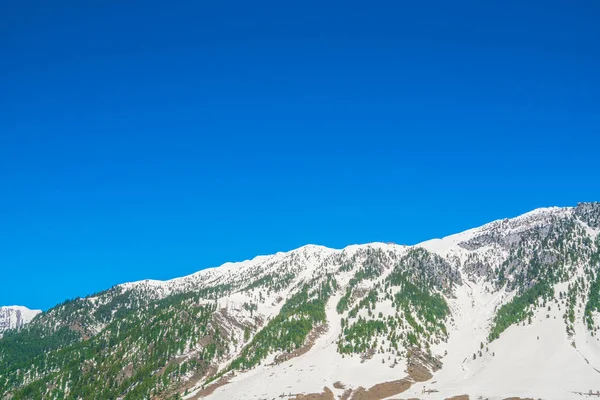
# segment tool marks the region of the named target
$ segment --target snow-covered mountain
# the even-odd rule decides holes
[[[31,310],[26,307],[22,306],[0,306],[0,338],[4,331],[11,329],[20,328],[31,321],[35,316],[42,312],[39,310]]]
[[[45,343],[43,365],[27,370],[10,360],[9,343],[0,342],[0,374],[8,383],[0,387],[0,395],[31,393],[50,399],[68,395],[78,398],[166,399],[181,396],[187,399],[341,399],[444,398],[501,399],[512,397],[554,399],[582,398],[600,390],[600,203],[583,203],[575,207],[538,209],[513,219],[500,220],[455,235],[410,246],[378,242],[335,249],[315,245],[203,270],[192,275],[167,281],[147,280],[119,285],[101,293],[61,304],[45,313],[28,326]],[[86,393],[104,393],[95,397],[86,397]]]

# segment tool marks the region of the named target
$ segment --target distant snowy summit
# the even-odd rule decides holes
[[[22,306],[0,306],[0,336],[7,330],[11,329],[20,328],[31,321],[35,316],[41,313],[41,310],[31,310],[26,307]]]

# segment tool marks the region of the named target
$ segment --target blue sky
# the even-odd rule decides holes
[[[600,200],[599,166],[600,132],[600,6],[595,1],[491,2],[209,2],[78,2],[21,1],[4,4],[0,19],[0,303],[46,308],[69,298],[102,290],[117,283],[148,278],[166,279],[192,273],[202,268],[315,243],[339,248],[354,243],[385,241],[412,244],[546,206]]]

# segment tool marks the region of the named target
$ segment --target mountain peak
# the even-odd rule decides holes
[[[5,331],[11,329],[18,329],[22,327],[26,324],[30,322],[34,317],[41,313],[41,310],[32,310],[26,307],[22,306],[14,305],[16,306],[0,306],[0,335]]]

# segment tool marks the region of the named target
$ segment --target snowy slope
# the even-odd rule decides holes
[[[600,304],[595,305],[593,290],[600,288],[600,203],[585,203],[574,207],[538,209],[514,218],[500,220],[450,236],[409,246],[386,243],[371,243],[335,249],[314,245],[206,269],[188,276],[165,281],[147,280],[123,284],[91,297],[80,299],[71,314],[59,307],[36,319],[37,323],[53,327],[75,324],[90,337],[100,332],[112,321],[93,319],[100,307],[111,307],[112,315],[117,315],[118,308],[151,302],[181,293],[196,292],[202,304],[216,305],[214,318],[227,345],[200,376],[187,372],[175,390],[186,399],[332,399],[392,399],[405,398],[442,399],[460,395],[492,400],[510,397],[556,399],[582,398],[583,393],[600,390]],[[324,319],[310,321],[310,331],[294,351],[256,341],[275,322],[300,320],[307,314],[284,308],[301,294],[305,302],[324,299],[320,304]],[[203,355],[202,340],[174,355],[176,363]],[[257,349],[266,355],[250,366],[238,362],[246,349]],[[272,330],[266,338],[282,337],[288,332]],[[511,322],[504,326],[507,308]],[[322,296],[326,284],[332,292]]]
[[[9,329],[20,328],[31,321],[35,316],[42,312],[39,310],[31,310],[26,307],[22,306],[0,306],[0,335],[5,331]]]
[[[433,378],[423,382],[416,382],[401,396],[438,399],[464,394],[476,398],[502,399],[511,396],[557,399],[582,398],[577,392],[600,391],[600,341],[586,329],[579,307],[574,335],[566,335],[563,317],[564,307],[557,298],[550,310],[537,309],[531,323],[512,325],[496,340],[489,342],[488,337],[490,325],[499,306],[508,302],[515,296],[515,291],[497,287],[479,271],[468,268],[474,258],[491,269],[499,268],[509,255],[509,244],[533,230],[543,229],[561,219],[573,217],[574,208],[547,208],[533,211],[513,219],[499,220],[478,228],[444,238],[431,240],[415,246],[437,254],[460,269],[464,283],[456,287],[454,295],[447,298],[452,314],[448,341],[432,346],[433,353],[439,356],[444,367],[433,373]],[[337,341],[341,330],[340,317],[334,306],[340,298],[341,290],[327,305],[327,332],[318,338],[307,353],[279,364],[271,365],[267,362],[249,371],[235,374],[227,384],[216,389],[208,398],[213,399],[259,399],[280,397],[289,398],[302,393],[322,393],[326,387],[339,399],[347,389],[368,388],[380,383],[407,378],[407,358],[401,358],[392,364],[389,353],[375,354],[371,359],[363,360],[357,355],[340,355],[337,350]],[[340,251],[314,247],[310,250],[317,253],[338,254],[373,247],[394,253],[399,257],[411,248],[379,243],[350,247]],[[395,310],[382,302],[374,311],[390,316]],[[599,229],[583,224],[585,235],[593,240]],[[558,284],[555,291],[566,290],[566,285]],[[347,283],[349,277],[339,276],[341,283]],[[311,264],[307,269],[307,275],[315,268]],[[193,398],[198,391],[193,391],[186,397]],[[398,398],[396,394],[385,398]],[[383,280],[389,271],[380,276]]]
[[[464,286],[457,293],[453,306],[456,323],[448,342],[435,349],[438,354],[448,353],[442,358],[443,368],[435,373],[432,379],[422,383],[416,383],[401,396],[428,399],[439,399],[468,393],[472,399],[483,398],[494,400],[514,396],[552,400],[581,399],[581,395],[574,393],[600,389],[600,342],[587,334],[577,335],[577,348],[573,347],[564,333],[564,323],[557,307],[548,320],[543,311],[537,314],[532,325],[510,327],[499,339],[486,346],[483,358],[472,360],[472,354],[478,351],[482,342],[486,343],[487,329],[494,308],[502,299],[505,293],[487,294],[484,285]],[[337,353],[335,343],[340,328],[334,307],[330,306],[328,310],[329,329],[326,335],[318,339],[313,348],[305,355],[274,366],[263,366],[236,376],[228,384],[217,389],[208,399],[264,399],[301,393],[321,393],[326,386],[337,396],[341,396],[347,388],[371,387],[378,383],[393,381],[407,377],[405,359],[391,369],[385,353],[363,363],[359,357],[343,357]],[[343,382],[346,389],[335,389],[335,382]],[[581,323],[577,329],[586,330]],[[429,394],[423,390],[436,390]]]

